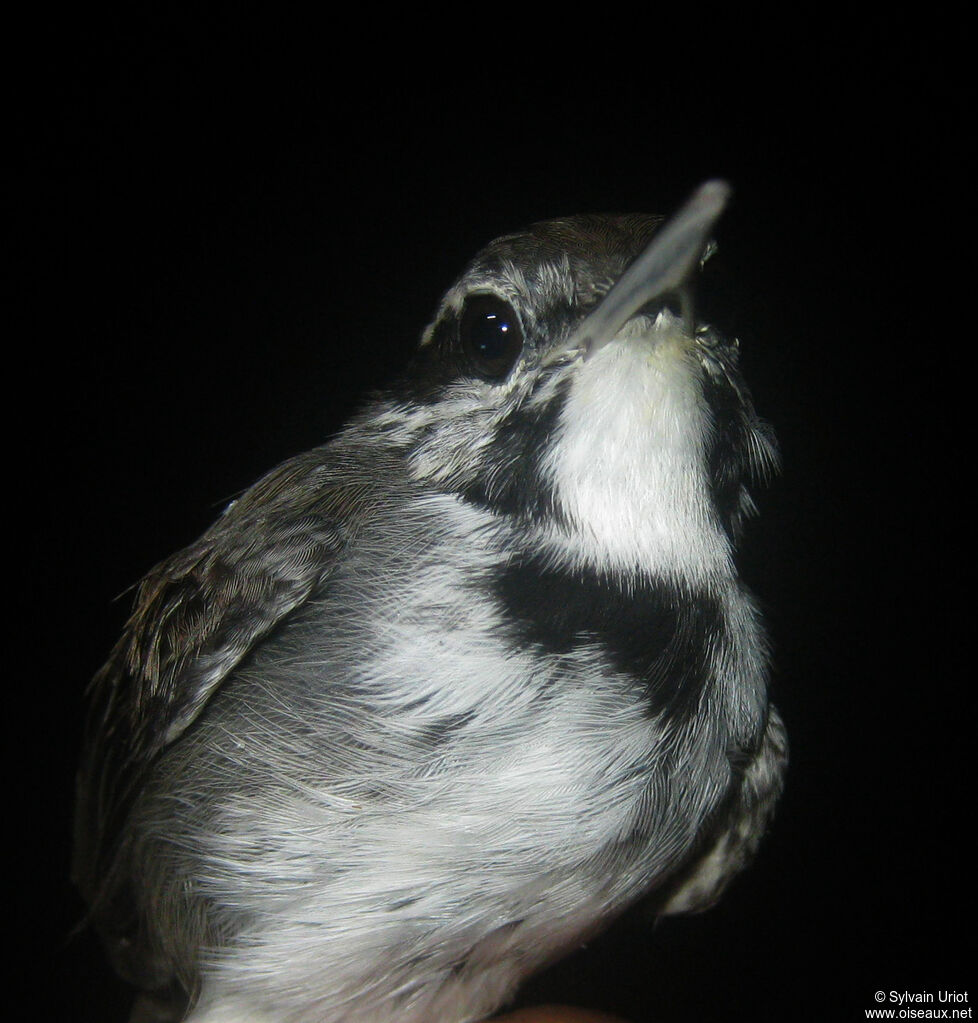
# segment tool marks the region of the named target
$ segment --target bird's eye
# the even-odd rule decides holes
[[[520,356],[524,342],[522,326],[517,315],[510,305],[496,295],[478,294],[469,297],[465,302],[459,326],[459,337],[462,349],[478,374],[492,380],[500,380],[507,375]]]

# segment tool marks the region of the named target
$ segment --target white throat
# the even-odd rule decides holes
[[[710,420],[699,383],[695,355],[678,319],[665,311],[653,322],[643,317],[628,323],[617,339],[578,366],[562,415],[560,437],[548,466],[559,500],[570,521],[572,534],[554,541],[564,554],[597,568],[628,573],[640,571],[688,583],[713,582],[732,573],[730,546],[712,509],[705,460]]]

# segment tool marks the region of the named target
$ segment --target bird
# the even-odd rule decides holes
[[[770,698],[770,643],[761,608],[737,567],[737,545],[756,508],[753,494],[779,467],[775,435],[757,413],[738,364],[738,343],[696,319],[692,291],[731,191],[726,181],[707,181],[671,216],[587,213],[536,223],[486,245],[446,292],[406,367],[324,444],[284,462],[233,501],[199,539],[153,568],[139,584],[125,631],[90,685],[77,780],[72,875],[111,964],[136,990],[131,1019],[227,1023],[471,1023],[509,1003],[523,979],[583,944],[636,904],[663,915],[704,910],[754,856],[784,786],[786,729]]]

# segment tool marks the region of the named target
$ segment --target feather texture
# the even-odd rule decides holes
[[[543,224],[490,245],[448,292],[404,380],[371,400],[335,439],[275,469],[229,508],[201,539],[155,568],[143,581],[126,631],[92,686],[92,708],[79,782],[74,874],[119,971],[146,992],[134,1017],[265,1023],[468,1022],[490,1014],[527,974],[574,947],[642,897],[653,896],[664,913],[708,905],[753,854],[779,794],[786,755],[783,726],[767,700],[767,644],[756,606],[736,574],[734,544],[750,502],[747,488],[775,459],[769,433],[756,417],[731,347],[705,328],[691,335],[668,310],[640,311],[588,359],[562,353],[574,331],[658,230],[659,218],[589,218]],[[466,345],[466,301],[480,295],[478,346]]]

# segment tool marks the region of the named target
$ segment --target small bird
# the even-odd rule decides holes
[[[583,215],[541,223],[488,244],[445,295],[408,368],[328,442],[277,467],[229,506],[202,538],[153,568],[142,582],[123,635],[94,681],[78,781],[73,875],[115,969],[139,990],[132,1020],[189,1020],[193,1023],[465,1023],[486,1018],[533,972],[581,944],[641,899],[663,914],[707,908],[753,855],[780,795],[787,756],[784,725],[768,699],[768,646],[759,610],[735,566],[735,546],[754,505],[748,489],[776,468],[776,448],[738,370],[737,346],[694,318],[690,290],[729,190],[716,180],[702,185],[671,220],[645,215]]]

